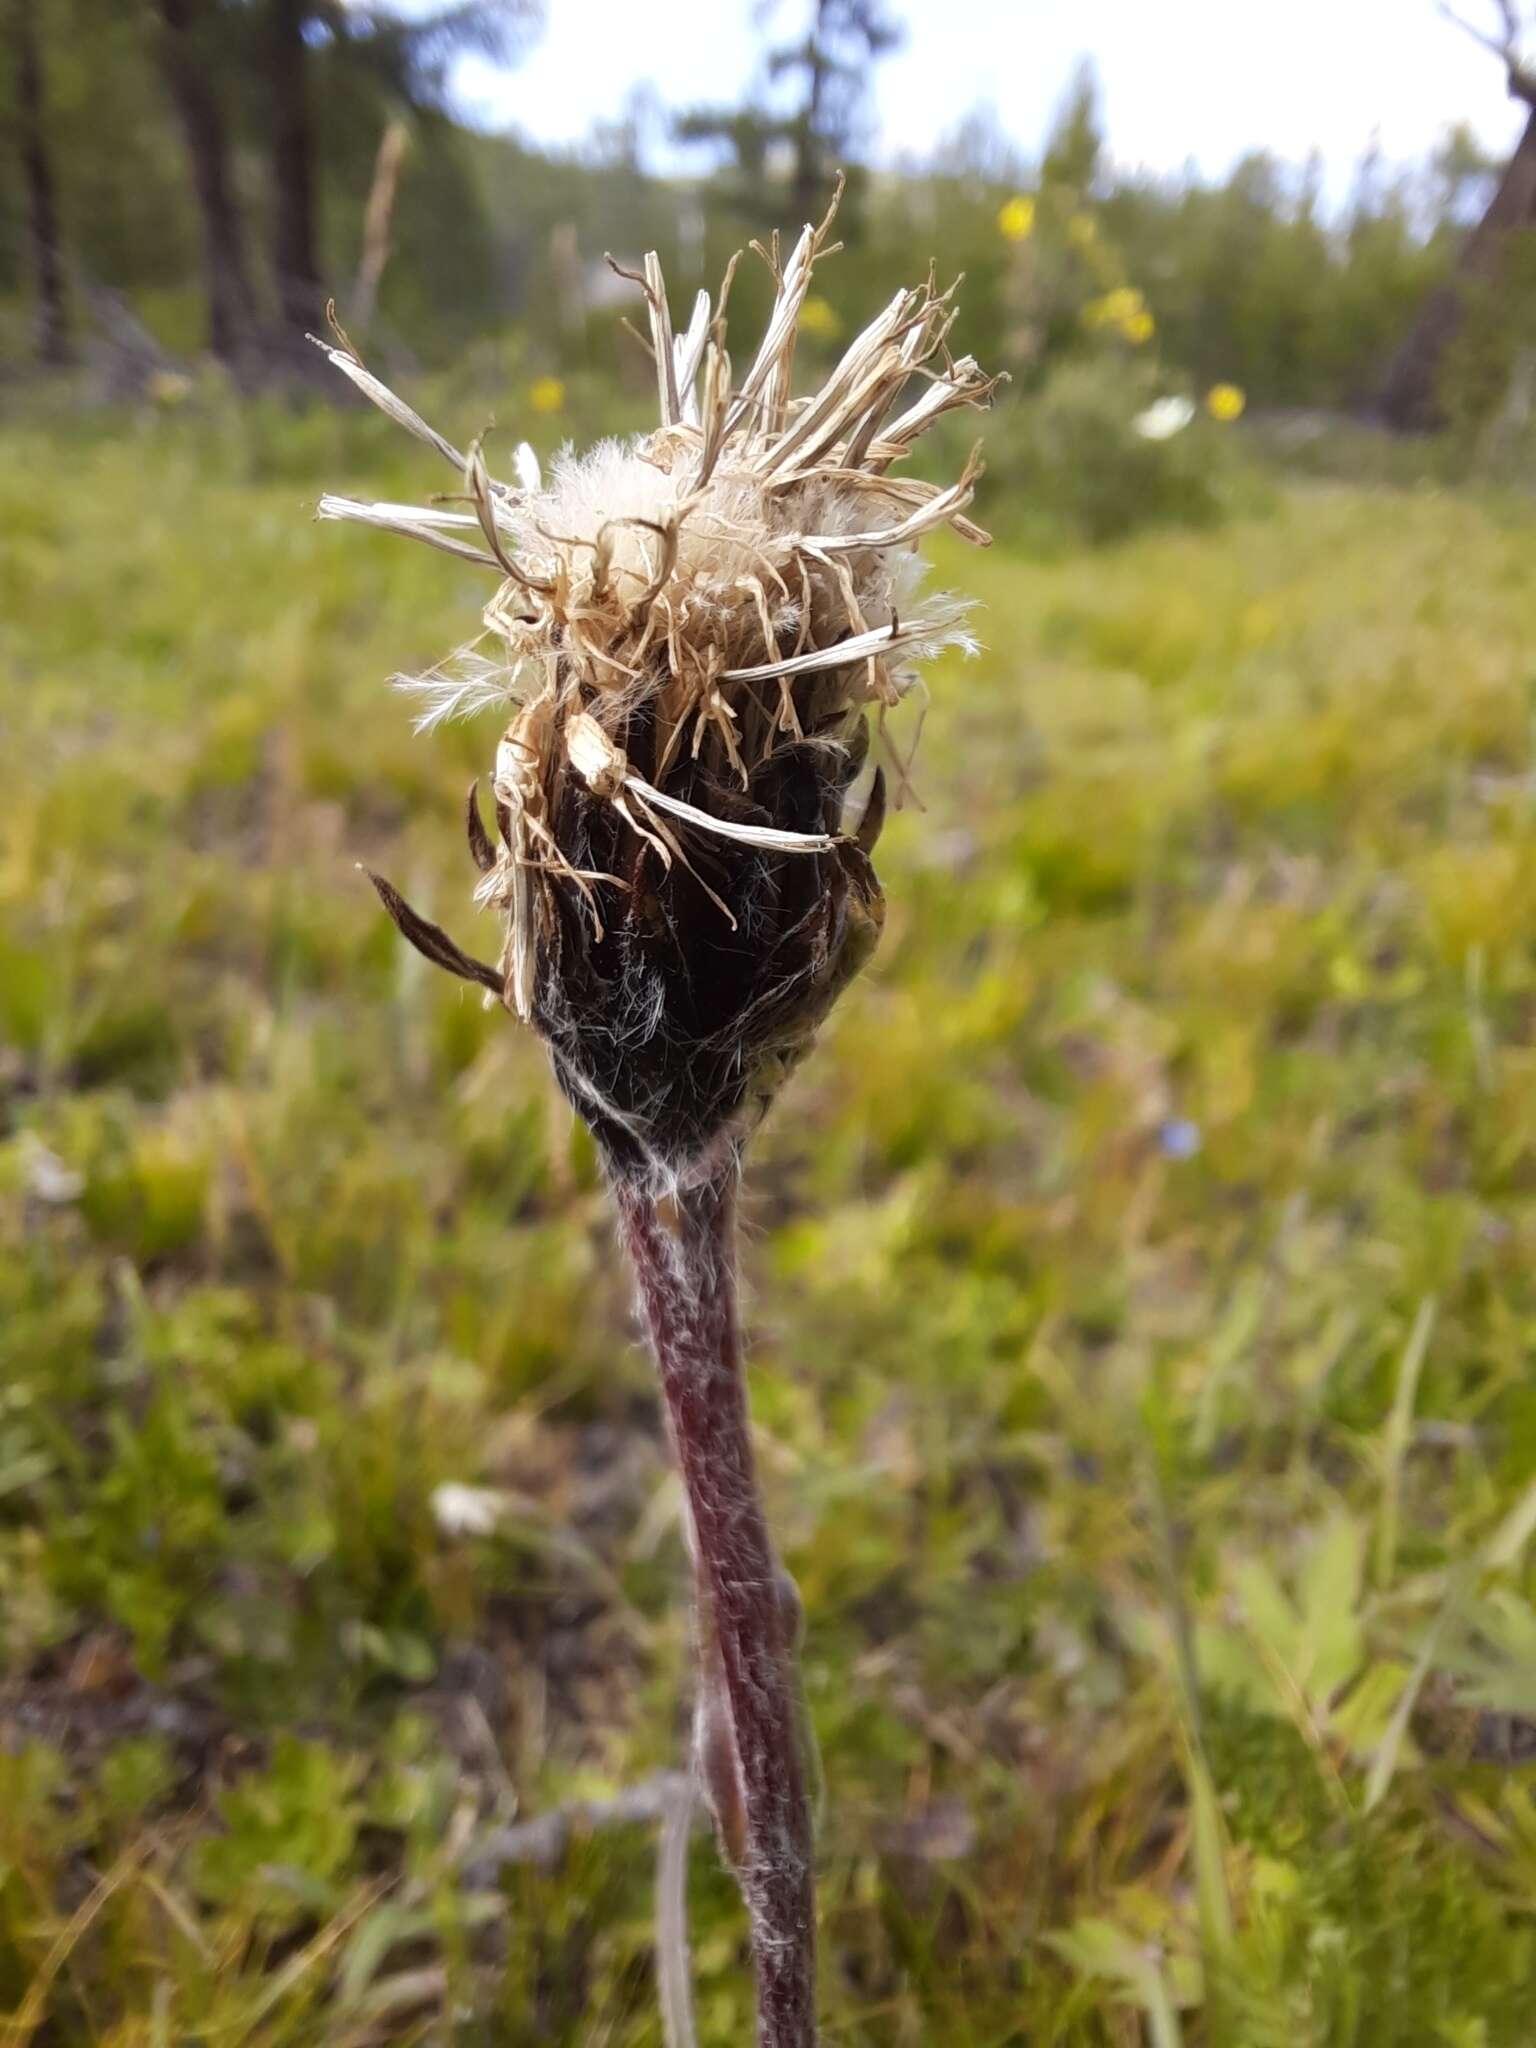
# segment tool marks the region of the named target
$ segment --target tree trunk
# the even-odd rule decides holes
[[[248,382],[259,355],[256,302],[246,258],[243,225],[230,188],[227,165],[228,153],[222,113],[209,80],[205,52],[199,48],[200,0],[156,0],[161,28],[160,59],[166,86],[182,129],[200,216],[210,349],[241,383]]]
[[[1415,325],[1390,364],[1376,401],[1376,412],[1390,427],[1403,432],[1429,432],[1445,423],[1446,413],[1441,385],[1446,358],[1465,321],[1469,287],[1497,286],[1508,259],[1513,233],[1536,225],[1536,112],[1534,108],[1483,218],[1469,235],[1452,277],[1429,296]]]
[[[807,96],[796,122],[794,168],[792,182],[792,223],[813,222],[825,202],[824,138],[822,132],[824,94],[833,61],[829,46],[828,0],[819,0],[806,45]]]
[[[274,209],[273,260],[283,326],[296,338],[319,329],[324,311],[316,244],[314,135],[308,96],[307,51],[303,31],[306,9],[302,0],[269,0],[271,141]]]
[[[13,52],[17,138],[25,195],[26,233],[35,294],[35,343],[40,362],[57,367],[69,361],[69,336],[52,162],[48,144],[41,58],[37,39],[34,0],[12,0]]]

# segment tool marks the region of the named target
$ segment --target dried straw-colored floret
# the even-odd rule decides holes
[[[882,901],[866,856],[884,803],[879,769],[866,762],[869,712],[903,790],[906,770],[886,737],[885,716],[916,684],[918,664],[948,645],[969,646],[963,602],[921,593],[920,538],[946,524],[974,543],[988,539],[964,514],[981,467],[975,453],[949,487],[891,475],[925,429],[949,409],[985,404],[995,381],[947,350],[953,298],[929,282],[896,294],[811,396],[790,396],[798,322],[832,214],[779,263],[777,245],[759,251],[774,269],[777,296],[761,346],[738,382],[725,348],[727,280],[715,304],[701,292],[686,332],[674,333],[658,258],[633,275],[647,302],[661,421],[647,436],[557,456],[547,482],[524,445],[511,483],[491,479],[478,443],[462,454],[368,372],[339,329],[326,352],[365,394],[456,468],[462,493],[418,508],[326,496],[319,513],[405,534],[470,561],[498,577],[479,642],[424,680],[422,725],[501,703],[511,711],[491,776],[498,835],[493,843],[471,792],[468,836],[483,873],[477,899],[504,912],[506,939],[498,968],[474,961],[383,886],[384,901],[407,936],[440,964],[483,984],[549,1040],[559,1077],[620,1170],[666,1178],[758,1113],[877,934]]]

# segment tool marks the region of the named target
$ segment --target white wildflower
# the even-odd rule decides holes
[[[1158,400],[1135,417],[1133,424],[1135,432],[1144,439],[1155,442],[1169,440],[1188,427],[1194,419],[1196,410],[1193,401],[1186,397],[1171,395]]]
[[[440,1530],[448,1536],[488,1536],[496,1530],[505,1506],[504,1496],[496,1490],[472,1486],[458,1482],[445,1482],[436,1488],[431,1497],[432,1512]]]
[[[24,1168],[27,1190],[35,1199],[50,1206],[66,1206],[78,1200],[85,1188],[85,1179],[81,1173],[70,1167],[49,1148],[34,1136],[26,1147]]]

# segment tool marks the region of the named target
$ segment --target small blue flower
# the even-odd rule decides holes
[[[1156,1135],[1159,1148],[1166,1157],[1183,1161],[1196,1156],[1202,1148],[1202,1134],[1198,1125],[1186,1118],[1172,1118],[1161,1124]]]

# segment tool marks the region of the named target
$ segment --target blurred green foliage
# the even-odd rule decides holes
[[[1090,344],[1079,317],[1095,266],[1068,230],[1089,219],[1151,309],[1159,354],[1176,384],[1233,381],[1264,406],[1347,407],[1367,397],[1488,189],[1490,167],[1455,132],[1426,164],[1391,167],[1367,154],[1345,198],[1325,202],[1321,165],[1292,166],[1253,152],[1220,180],[1154,178],[1117,168],[1110,155],[1090,73],[1083,75],[1035,157],[1027,157],[982,113],[963,122],[930,161],[879,173],[857,167],[842,226],[844,302],[882,304],[907,276],[913,249],[943,250],[945,271],[966,273],[965,347],[1027,386]],[[606,249],[632,262],[657,247],[679,295],[716,284],[728,255],[753,236],[800,227],[787,169],[765,161],[746,182],[700,160],[700,175],[654,170],[665,111],[640,100],[578,150],[551,154],[455,123],[439,91],[405,106],[397,78],[366,36],[324,33],[322,8],[307,39],[308,96],[316,122],[320,269],[344,305],[357,268],[376,153],[386,125],[405,116],[410,136],[371,346],[387,366],[448,365],[472,347],[518,350],[532,372],[582,370],[644,386],[601,276]],[[76,300],[85,282],[117,291],[173,355],[194,355],[204,340],[196,211],[156,63],[152,8],[98,0],[35,0],[61,234]],[[267,104],[259,8],[223,5],[211,14],[205,64],[227,134],[236,196],[258,258],[271,205],[271,109]],[[19,364],[26,353],[23,191],[18,180],[0,189],[0,350]],[[1037,205],[1038,229],[1026,247],[999,231],[1000,211],[1021,194]],[[771,287],[750,264],[736,284],[745,329],[759,324]],[[1499,350],[1483,349],[1482,388]],[[1521,326],[1500,306],[1499,334]]]
[[[1110,549],[943,551],[938,574],[981,593],[986,653],[937,674],[911,809],[889,827],[887,942],[764,1133],[748,1195],[756,1419],[773,1516],[806,1599],[806,1687],[831,1792],[822,1833],[823,2009],[838,2042],[1524,2047],[1535,1958],[1536,1797],[1515,1769],[1536,1713],[1535,1082],[1536,666],[1529,507],[1465,489],[1273,482],[1217,530],[1143,532]],[[0,1998],[15,2043],[657,2042],[647,1831],[598,1832],[481,1890],[463,1876],[491,1829],[680,1759],[687,1650],[678,1505],[592,1158],[526,1037],[401,948],[352,864],[381,865],[479,949],[458,811],[493,729],[416,738],[383,684],[476,630],[473,583],[429,553],[309,523],[321,485],[411,497],[429,460],[357,414],[233,408],[197,387],[177,407],[10,431],[0,466],[0,741],[9,769],[0,833]],[[980,511],[1003,526],[1056,421],[1097,533],[1120,493],[1174,487],[1099,467],[1097,413],[1129,405],[1092,361],[1047,390],[1036,438]],[[701,1838],[691,1898],[702,2042],[736,2048],[748,2023],[740,1910]],[[625,411],[578,371],[535,442]],[[1227,443],[1209,423],[1165,445],[1197,488]],[[495,380],[483,360],[430,408],[458,432]]]
[[[1245,505],[1255,509],[1264,492],[1259,474],[1237,449],[1230,429],[1201,416],[1164,439],[1147,435],[1140,426],[1159,397],[1156,376],[1108,356],[1066,363],[1051,374],[1039,392],[1004,405],[985,438],[994,519],[1004,536],[1040,546],[1119,541],[1148,526],[1212,527]]]

